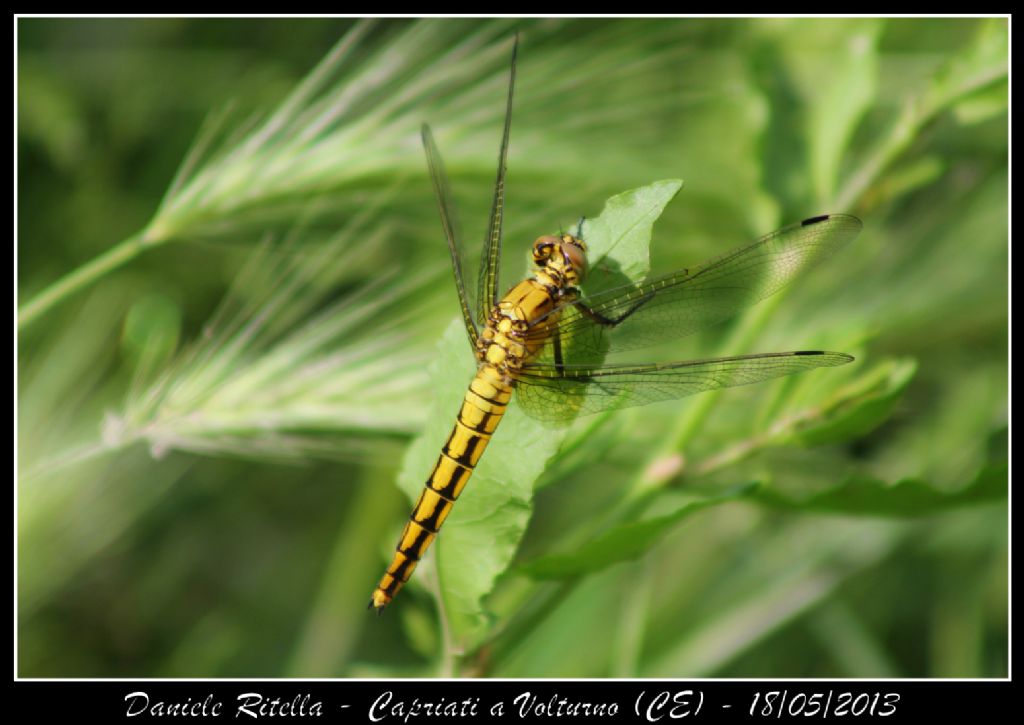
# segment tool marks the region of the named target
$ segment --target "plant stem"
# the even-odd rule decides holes
[[[52,284],[36,295],[18,311],[18,329],[32,322],[56,304],[104,275],[121,266],[132,259],[147,247],[152,246],[153,242],[146,239],[144,232],[139,232],[127,238],[104,253]]]

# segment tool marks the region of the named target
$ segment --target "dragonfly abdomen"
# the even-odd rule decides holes
[[[512,393],[512,386],[493,364],[482,365],[466,393],[456,421],[428,478],[398,542],[392,561],[371,597],[370,606],[380,612],[393,598],[406,582],[432,542],[469,479],[478,461],[506,410]]]
[[[516,377],[523,365],[529,362],[543,346],[544,338],[540,331],[557,322],[559,314],[555,314],[555,294],[566,294],[551,287],[552,279],[564,280],[564,274],[557,265],[514,286],[490,312],[487,323],[476,342],[476,354],[479,367],[464,397],[456,422],[426,483],[399,540],[391,563],[373,593],[369,606],[380,613],[409,579],[417,564],[426,552],[464,487],[508,406]],[[547,322],[530,337],[526,333],[542,319]],[[545,242],[550,248],[555,242]]]

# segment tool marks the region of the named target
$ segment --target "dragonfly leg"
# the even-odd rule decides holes
[[[583,314],[602,326],[612,328],[617,326],[632,315],[645,304],[654,297],[653,292],[649,292],[642,297],[635,305],[631,307],[618,317],[612,318],[607,317],[581,303],[577,303],[577,307]]]
[[[582,238],[582,225],[585,220],[585,216],[581,216],[578,222],[576,232],[575,236],[577,240]]]
[[[564,363],[562,350],[560,333],[556,329],[553,335],[552,340],[553,350],[556,369],[561,373],[564,371]]]

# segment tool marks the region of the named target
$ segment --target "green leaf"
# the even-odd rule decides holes
[[[862,475],[851,476],[840,485],[806,498],[800,499],[768,487],[762,487],[753,494],[753,500],[773,507],[804,511],[850,515],[898,517],[924,516],[942,511],[1003,500],[1008,496],[1008,465],[1003,463],[985,465],[970,484],[956,491],[949,492],[937,489],[924,481],[913,479],[903,479],[892,485],[878,479]]]
[[[550,429],[529,418],[515,404],[511,405],[435,543],[435,565],[449,624],[458,641],[468,641],[487,624],[483,600],[512,559],[531,516],[533,488],[550,459],[558,452],[570,429]],[[447,437],[477,366],[460,320],[448,326],[439,344],[439,355],[429,369],[430,383],[435,395],[425,431],[417,437],[406,454],[397,483],[413,502],[417,499]],[[680,181],[662,181],[611,197],[599,217],[586,223],[584,231],[594,259],[606,269],[626,270],[633,281],[646,273],[652,225],[682,185]],[[432,565],[428,560],[411,580],[422,584],[424,571]]]
[[[520,571],[536,579],[563,579],[597,572],[613,564],[637,558],[651,549],[679,522],[704,509],[720,505],[753,494],[757,488],[757,484],[746,484],[720,495],[689,501],[668,514],[645,520],[626,523],[615,526],[597,538],[569,554],[556,554],[540,557],[520,567]]]
[[[923,106],[926,112],[933,113],[950,104],[961,103],[967,98],[1006,78],[1008,73],[1008,26],[1006,18],[991,18],[980,24],[972,42],[951,58],[949,62],[935,75],[925,96]],[[1008,90],[1004,83],[996,93],[1003,95]]]
[[[878,70],[878,42],[883,25],[877,21],[860,22],[853,33],[845,25],[836,40],[840,44],[841,52],[831,54],[828,67],[829,83],[809,98],[811,103],[808,124],[809,128],[811,173],[815,198],[823,203],[833,200],[838,180],[840,163],[846,151],[854,130],[875,99]]]
[[[1002,80],[971,94],[955,104],[952,109],[957,121],[965,126],[969,126],[985,122],[1006,113],[1008,105],[1008,85],[1006,79]]]
[[[798,422],[779,439],[783,443],[794,443],[805,446],[817,446],[846,441],[867,434],[887,419],[898,402],[917,369],[916,362],[911,360],[888,361],[877,366],[850,385],[843,387],[819,415]]]
[[[900,160],[870,189],[865,192],[865,205],[869,208],[876,208],[906,196],[935,182],[947,171],[942,156],[931,154],[926,154],[919,156]]]
[[[649,247],[653,224],[660,217],[666,206],[678,193],[684,183],[680,179],[667,179],[621,193],[608,199],[599,217],[583,224],[583,238],[588,243],[590,269],[584,286],[589,289],[606,289],[632,281],[641,281],[649,272]]]

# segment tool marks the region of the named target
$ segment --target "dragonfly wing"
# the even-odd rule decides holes
[[[833,367],[851,362],[854,358],[843,353],[820,351],[799,351],[795,352],[768,353],[679,362],[593,367],[582,365],[558,366],[546,363],[527,365],[517,376],[517,398],[522,408],[534,418],[553,422],[570,420],[576,416],[677,398],[715,389],[756,383],[820,367]]]
[[[472,312],[476,305],[476,301],[470,297],[464,282],[463,269],[465,253],[460,241],[460,235],[450,190],[450,186],[440,154],[429,125],[423,124],[421,131],[422,141],[427,158],[429,170],[439,208],[442,224],[450,252],[461,312],[471,346],[475,348],[479,330]]]
[[[518,45],[518,32],[513,45],[502,140],[499,152],[498,166],[483,255],[481,259],[478,282],[478,318],[485,321],[491,309],[499,302],[498,282],[501,250],[506,170],[510,131]]]
[[[733,316],[739,311],[784,288],[801,273],[825,259],[856,237],[862,227],[860,220],[850,215],[835,214],[811,218],[769,234],[753,243],[698,266],[587,296],[562,309],[556,331],[563,342],[571,341],[577,349],[594,353],[631,349],[687,335]],[[550,334],[541,324],[537,326],[537,336]]]

